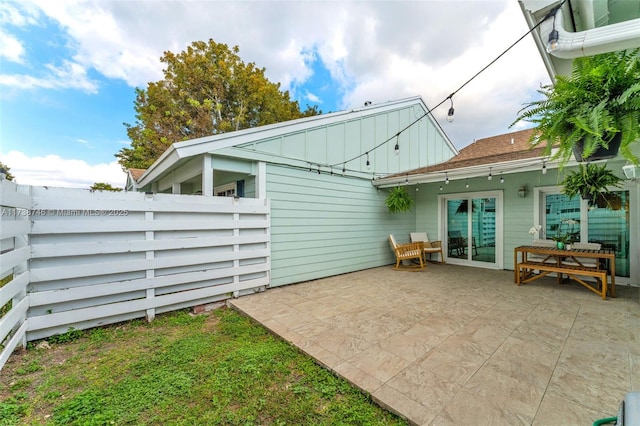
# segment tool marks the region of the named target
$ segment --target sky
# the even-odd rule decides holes
[[[163,78],[160,58],[165,51],[180,53],[194,41],[209,39],[239,48],[242,60],[265,68],[268,80],[279,83],[303,108],[313,104],[326,113],[362,106],[366,102],[379,103],[420,95],[430,108],[440,103],[529,30],[517,0],[312,1],[240,0],[236,1],[192,0],[3,0],[0,4],[0,161],[7,165],[19,184],[86,188],[99,181],[123,188],[126,178],[114,155],[129,144],[124,123],[135,123],[134,107],[135,91]],[[522,124],[509,128],[523,104],[537,98],[537,89],[551,82],[530,35],[453,96],[455,119],[451,124],[445,120],[449,104],[448,100],[433,113],[458,150],[478,139],[522,129]]]

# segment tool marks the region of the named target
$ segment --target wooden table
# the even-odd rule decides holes
[[[610,277],[611,297],[615,297],[615,251],[611,249],[591,250],[581,249],[569,250],[552,247],[528,246],[519,246],[514,249],[514,282],[518,285],[533,281],[554,272],[558,274],[559,279],[565,274],[592,291],[606,299],[607,289],[607,272]],[[582,265],[579,258],[591,258],[605,261],[609,268],[601,270],[599,261],[597,267],[591,267]],[[597,289],[583,280],[578,276],[591,276],[601,280],[601,288]],[[536,262],[528,259],[528,254],[534,254],[545,257],[550,261]],[[574,260],[578,265],[569,265],[563,264],[563,260]],[[536,269],[540,274],[532,274]],[[520,262],[517,258],[520,253]]]

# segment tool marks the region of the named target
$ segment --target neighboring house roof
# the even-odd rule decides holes
[[[533,129],[526,129],[520,131],[479,139],[470,145],[461,149],[458,155],[442,163],[397,174],[376,180],[376,186],[392,186],[402,182],[417,183],[425,183],[443,180],[446,171],[448,178],[468,178],[487,175],[490,171],[494,174],[503,173],[513,173],[540,168],[546,159],[543,155],[545,144],[532,148],[529,142]]]
[[[138,189],[137,182],[140,178],[146,171],[146,169],[130,168],[127,171],[127,176],[125,186],[125,190],[129,191],[133,191]]]
[[[188,159],[198,155],[220,151],[225,149],[298,132],[304,132],[310,129],[334,124],[412,106],[418,106],[425,111],[430,111],[420,96],[377,104],[367,105],[357,108],[298,119],[251,128],[174,143],[163,154],[160,158],[153,163],[139,179],[137,183],[141,187],[157,180],[178,164],[184,163]],[[446,143],[451,152],[458,153],[458,151],[431,114],[427,114],[427,119],[432,121],[433,125]]]
[[[141,176],[145,173],[147,169],[129,168],[128,171],[132,179],[137,182]]]

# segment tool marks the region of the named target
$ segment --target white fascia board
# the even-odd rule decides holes
[[[505,162],[478,165],[474,166],[448,169],[421,174],[417,174],[405,176],[396,176],[392,178],[382,178],[374,180],[374,185],[381,188],[392,187],[400,185],[413,184],[418,184],[438,182],[443,182],[445,179],[445,173],[449,180],[456,180],[483,177],[487,178],[490,167],[494,178],[499,179],[501,174],[504,176],[524,172],[540,170],[544,161],[548,169],[559,167],[557,161],[550,161],[544,157],[529,158]]]
[[[180,159],[173,144],[169,147],[145,172],[139,179],[137,183],[138,187],[142,187],[156,180],[167,170]]]

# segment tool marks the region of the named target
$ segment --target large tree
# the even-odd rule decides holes
[[[290,100],[289,93],[280,91],[280,84],[270,82],[265,76],[265,69],[256,67],[254,63],[245,64],[238,55],[239,49],[236,45],[231,49],[226,45],[209,40],[193,42],[186,50],[178,54],[165,52],[161,60],[166,66],[163,80],[149,83],[146,89],[137,88],[134,106],[136,113],[136,124],[125,123],[132,147],[122,149],[116,156],[123,169],[132,168],[147,168],[174,142],[284,121],[320,113],[316,106],[301,112],[298,102]]]

